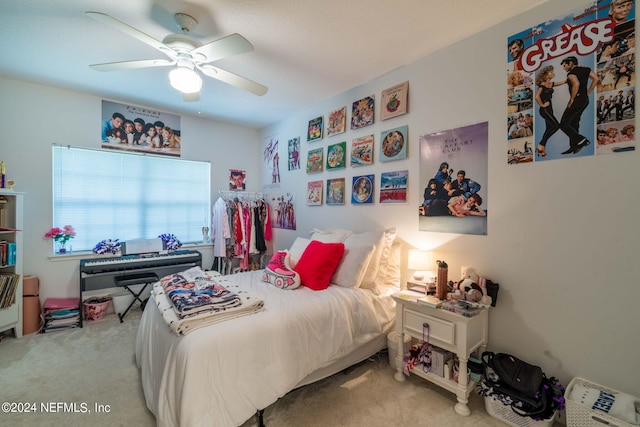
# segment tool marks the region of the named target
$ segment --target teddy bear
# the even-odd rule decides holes
[[[479,275],[474,267],[466,266],[462,266],[462,277],[460,281],[454,284],[452,292],[448,294],[448,299],[469,301],[474,302],[481,302],[484,295],[482,288],[477,283],[479,279]]]

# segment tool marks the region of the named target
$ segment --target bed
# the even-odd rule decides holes
[[[284,289],[266,282],[264,270],[240,273],[222,277],[265,304],[262,309],[254,313],[202,327],[180,336],[169,328],[152,296],[144,311],[136,337],[135,350],[147,406],[155,416],[158,426],[238,426],[295,388],[322,379],[363,360],[386,347],[386,336],[394,327],[395,305],[390,295],[399,289],[399,249],[393,243],[395,231],[352,233],[346,230],[315,231],[309,240],[298,238],[289,250],[289,259],[293,269],[307,259],[310,248],[319,241],[325,245],[343,244],[344,253],[331,276],[330,285],[320,291],[304,286],[305,277],[301,275],[303,285],[295,289]]]

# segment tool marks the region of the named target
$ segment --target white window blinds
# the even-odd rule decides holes
[[[183,243],[202,241],[202,227],[209,225],[210,187],[210,163],[157,156],[130,154],[113,151],[57,146],[53,147],[53,226],[73,225],[77,235],[69,243],[75,250],[92,250],[97,243],[106,239],[119,239],[123,241],[139,238],[155,238],[164,233],[173,234]]]

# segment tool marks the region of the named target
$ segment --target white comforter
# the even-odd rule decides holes
[[[264,301],[264,311],[198,329],[185,336],[177,336],[171,332],[152,300],[146,307],[136,336],[136,361],[141,370],[143,390],[148,408],[155,414],[158,426],[238,426],[254,415],[258,409],[264,409],[291,390],[309,374],[328,365],[388,331],[395,314],[394,304],[389,296],[396,288],[383,288],[380,296],[369,291],[331,286],[323,291],[314,291],[304,287],[293,290],[283,290],[261,281],[261,270],[231,276],[252,295]]]

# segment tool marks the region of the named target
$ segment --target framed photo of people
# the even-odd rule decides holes
[[[116,103],[111,101],[103,100],[102,105],[101,134],[101,147],[107,149],[114,149],[128,152],[174,156],[180,156],[182,140],[180,116],[162,112],[149,108]]]
[[[489,210],[488,189],[488,121],[454,129],[441,131],[420,136],[420,178],[417,190],[421,200],[416,213],[419,217],[419,230],[437,232],[483,235],[487,235],[487,218]]]

